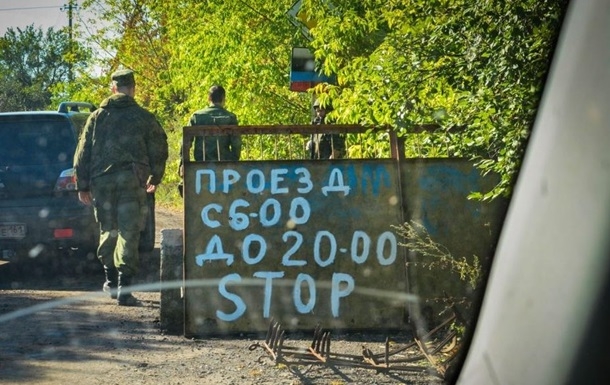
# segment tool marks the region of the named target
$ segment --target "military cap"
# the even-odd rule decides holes
[[[135,84],[134,74],[132,70],[127,69],[125,70],[119,70],[113,73],[111,76],[112,81],[116,82],[117,87],[136,85]]]

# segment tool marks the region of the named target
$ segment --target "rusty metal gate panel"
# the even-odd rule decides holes
[[[230,332],[265,332],[272,317],[290,329],[314,329],[319,322],[330,328],[366,329],[377,328],[397,328],[403,325],[405,302],[372,295],[365,290],[374,289],[407,293],[405,249],[401,247],[392,226],[402,223],[400,182],[397,161],[389,159],[335,160],[321,161],[299,160],[256,162],[252,161],[207,163],[185,162],[184,180],[185,224],[184,234],[185,298],[185,336],[194,336]]]

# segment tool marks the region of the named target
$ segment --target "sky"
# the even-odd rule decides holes
[[[0,0],[0,37],[5,35],[9,27],[16,31],[18,27],[23,30],[30,25],[34,25],[34,28],[42,28],[45,33],[48,28],[59,30],[69,25],[68,6],[70,0]],[[72,0],[77,7],[73,14],[73,24],[82,24],[82,19],[87,19],[88,15],[83,12],[81,17],[78,11],[78,5],[83,2],[79,0]],[[97,73],[99,69],[95,67],[92,71]]]
[[[69,25],[67,6],[69,4],[69,0],[0,0],[0,35],[4,35],[9,27],[15,29],[19,28],[23,29],[29,25],[33,24],[35,28],[41,27],[45,32],[47,28],[53,28],[58,30]],[[61,10],[65,5],[65,11]],[[80,2],[76,1],[73,3],[77,4]]]

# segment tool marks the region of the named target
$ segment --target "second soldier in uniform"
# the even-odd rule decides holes
[[[231,135],[216,136],[212,135],[206,136],[198,136],[194,138],[193,155],[195,161],[236,161],[240,160],[242,143],[240,135],[229,134]],[[206,125],[210,126],[227,125],[238,125],[238,120],[235,114],[225,109],[226,91],[221,85],[213,85],[208,92],[208,106],[193,113],[189,121],[189,126],[195,126]],[[180,151],[181,159],[179,170],[180,177],[183,178],[184,174],[182,156],[183,151],[181,147]],[[183,196],[183,181],[177,186],[181,196]]]
[[[241,137],[238,135],[228,135],[224,136],[209,136],[203,137],[199,136],[194,139],[194,146],[193,155],[196,161],[239,161],[241,153]],[[208,96],[209,105],[205,108],[196,112],[191,116],[189,124],[192,126],[203,125],[237,125],[238,121],[236,115],[224,108],[226,97],[225,89],[219,85],[214,85],[209,89]]]

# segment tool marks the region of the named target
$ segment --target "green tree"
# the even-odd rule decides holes
[[[334,2],[325,0],[303,0],[303,12],[318,23],[311,31],[316,56],[328,73],[337,73],[339,84],[325,88],[336,106],[335,117],[341,122],[391,126],[402,134],[410,133],[416,125],[438,123],[441,128],[438,134],[411,140],[410,145],[424,144],[424,156],[454,156],[474,158],[483,173],[494,172],[503,177],[495,189],[478,197],[489,198],[510,193],[533,121],[567,1],[545,0],[496,1],[442,0],[429,1],[415,0],[348,0]],[[459,135],[451,133],[449,128],[465,127]]]
[[[4,111],[17,110],[37,110],[46,108],[50,106],[54,86],[69,81],[69,72],[71,68],[84,64],[86,53],[77,46],[71,46],[67,33],[49,28],[46,32],[31,25],[23,29],[18,29],[9,28],[3,37],[0,37],[0,110]]]
[[[530,132],[567,0],[472,1],[468,0],[303,0],[301,14],[315,22],[309,42],[289,21],[286,12],[293,6],[294,0],[283,0],[271,3],[261,0],[237,1],[153,0],[107,0],[103,2],[88,0],[81,5],[98,15],[87,27],[99,31],[88,40],[103,52],[103,62],[98,65],[106,73],[98,85],[105,85],[110,72],[120,66],[133,68],[140,75],[138,97],[174,128],[185,124],[190,114],[206,104],[206,91],[212,83],[224,84],[228,92],[227,107],[237,114],[242,124],[303,124],[309,121],[310,95],[288,91],[291,47],[310,46],[326,74],[336,74],[338,85],[321,85],[314,90],[323,99],[331,98],[335,109],[331,116],[340,123],[359,123],[369,125],[388,125],[402,135],[412,132],[415,126],[432,123],[440,126],[436,133],[407,136],[407,151],[411,156],[434,157],[467,157],[475,160],[482,173],[495,172],[502,177],[495,189],[474,195],[486,199],[510,194]]]
[[[242,1],[146,0],[109,0],[102,2],[88,0],[82,2],[82,8],[96,16],[82,26],[88,35],[87,44],[101,54],[102,60],[96,64],[103,74],[99,79],[80,78],[79,99],[87,99],[92,95],[100,95],[100,90],[107,92],[109,74],[120,67],[132,68],[137,74],[138,89],[136,98],[158,116],[169,135],[170,143],[170,158],[164,187],[177,183],[178,152],[181,142],[181,127],[185,125],[193,112],[206,106],[208,89],[214,84],[222,84],[227,90],[227,108],[236,113],[241,124],[268,124],[309,123],[311,96],[305,93],[296,93],[289,90],[290,53],[293,46],[304,46],[308,42],[290,22],[286,13],[293,4],[293,0],[285,0],[271,3],[260,0]],[[276,148],[290,148],[269,140],[262,145],[264,153],[275,154]]]
[[[207,103],[207,91],[212,84],[222,84],[228,90],[227,107],[237,114],[242,124],[287,123],[306,123],[309,119],[309,96],[288,91],[288,77],[291,47],[307,43],[289,21],[286,12],[292,4],[291,0],[270,3],[261,0],[228,2],[169,0],[165,1],[121,0],[108,0],[102,4],[95,1],[84,1],[82,6],[98,16],[92,23],[97,23],[97,33],[90,38],[91,44],[99,45],[108,56],[105,67],[107,74],[121,66],[134,69],[139,76],[138,94],[141,101],[165,120],[176,120],[185,125],[190,114]]]

